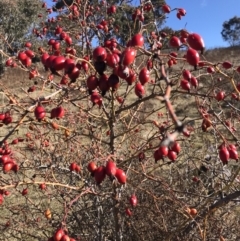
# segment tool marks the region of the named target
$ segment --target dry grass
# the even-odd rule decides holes
[[[219,48],[207,49],[204,54],[204,58],[205,57],[210,61],[216,63],[217,63],[220,61],[229,61],[233,63],[234,64],[239,64],[240,62],[240,46],[234,46],[236,47]]]

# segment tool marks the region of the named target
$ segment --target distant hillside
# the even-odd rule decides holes
[[[206,58],[208,60],[212,62],[219,62],[227,60],[225,61],[230,61],[234,64],[240,64],[240,46],[236,46],[232,47],[222,47],[214,48],[205,50],[204,55]]]

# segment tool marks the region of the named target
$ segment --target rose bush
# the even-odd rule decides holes
[[[1,128],[0,160],[2,168],[0,193],[1,213],[1,239],[16,240],[52,240],[57,241],[72,240],[205,240],[226,238],[233,240],[240,236],[237,227],[239,220],[239,167],[238,158],[239,136],[238,128],[239,124],[239,66],[226,60],[213,63],[204,58],[204,41],[198,33],[191,33],[184,29],[170,33],[165,33],[151,22],[154,31],[149,32],[143,18],[155,8],[151,2],[141,2],[135,9],[129,21],[134,21],[126,45],[119,44],[116,34],[119,30],[114,24],[114,14],[124,14],[124,6],[108,4],[104,1],[95,4],[77,0],[63,8],[60,16],[49,18],[47,22],[33,30],[33,35],[43,41],[37,52],[31,49],[34,42],[25,44],[15,57],[10,57],[3,51],[9,71],[14,71],[11,67],[20,68],[30,80],[31,86],[23,85],[20,93],[15,93],[2,84],[4,99],[0,114]],[[162,19],[173,10],[176,14],[176,22],[187,14],[185,9],[162,5],[161,13]],[[32,63],[33,56],[39,56],[42,66]],[[51,9],[44,3],[42,7],[51,14]],[[78,32],[70,27],[74,24],[79,27]]]

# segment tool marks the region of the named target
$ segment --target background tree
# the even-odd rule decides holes
[[[226,40],[231,46],[235,46],[240,44],[240,17],[234,16],[234,17],[223,23],[223,28],[221,34],[225,42]]]
[[[20,47],[26,38],[30,39],[31,34],[29,34],[30,29],[37,25],[42,21],[42,17],[46,16],[46,12],[41,7],[43,1],[37,0],[38,1],[24,0],[18,0],[12,1],[8,0],[4,0],[0,2],[0,49],[13,55],[16,49]],[[4,59],[2,55],[0,55],[0,72],[3,73],[4,65]]]

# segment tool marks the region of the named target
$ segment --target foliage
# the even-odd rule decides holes
[[[1,13],[0,18],[1,20],[0,25],[1,35],[3,35],[3,37],[7,37],[9,42],[16,41],[17,39],[21,40],[22,37],[29,31],[29,27],[30,27],[32,23],[36,23],[37,22],[33,21],[37,19],[37,14],[42,12],[40,7],[41,2],[36,0],[33,4],[33,2],[28,0],[19,0],[17,1],[1,1],[0,5],[1,9]]]
[[[221,34],[224,40],[225,41],[226,41],[232,46],[239,45],[240,43],[240,17],[234,16],[234,17],[223,23],[223,28]]]
[[[44,17],[45,12],[42,12],[41,7],[42,2],[40,0],[36,1],[26,0],[17,0],[13,1],[5,0],[0,2],[0,49],[1,49],[10,53],[13,54],[15,53],[22,43],[24,39],[29,32],[31,27],[38,26],[41,21],[37,14],[42,14]],[[1,56],[1,64],[2,68],[4,59],[3,56]],[[2,70],[3,72],[3,67]]]
[[[237,81],[240,75],[240,63],[222,58],[212,62],[204,55],[204,40],[196,33],[189,33],[186,28],[174,32],[167,28],[163,31],[152,31],[143,37],[150,25],[141,18],[136,19],[136,24],[139,28],[135,35],[135,25],[129,25],[129,30],[123,33],[129,41],[128,46],[117,40],[111,30],[114,13],[105,14],[106,4],[90,5],[88,1],[75,0],[75,4],[55,17],[49,16],[48,20],[34,29],[31,36],[43,44],[35,50],[35,41],[22,42],[21,49],[15,57],[1,50],[5,57],[9,75],[1,81],[0,140],[0,162],[1,168],[0,183],[0,240],[47,240],[51,241],[100,240],[128,241],[137,240],[237,240],[240,235],[238,225],[239,221],[240,169],[238,160],[239,140],[239,97],[240,85]],[[163,5],[166,17],[170,11],[176,12],[176,21],[185,17],[186,11],[182,8],[173,8]],[[41,67],[31,61],[36,56],[41,59]],[[117,8],[120,13],[125,16],[125,8]],[[93,47],[97,37],[100,46]],[[44,10],[50,12],[48,6],[43,4]]]

